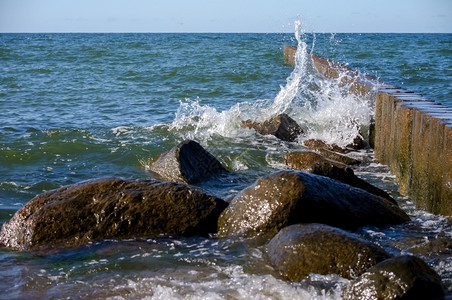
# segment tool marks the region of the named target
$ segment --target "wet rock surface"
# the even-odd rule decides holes
[[[3,226],[0,233],[0,245],[19,250],[29,250],[64,247],[74,247],[92,241],[104,239],[119,239],[141,237],[156,237],[162,235],[189,236],[194,235],[205,235],[216,232],[218,217],[228,204],[224,201],[184,185],[172,182],[161,182],[153,180],[125,180],[117,178],[104,178],[84,182],[44,193],[33,198],[8,221]]]
[[[350,285],[344,288],[343,295],[344,299],[361,299],[365,300],[376,299],[442,299],[445,293],[441,280],[438,274],[425,263],[422,259],[412,256],[405,255],[388,259],[372,267],[355,280],[350,283]]]
[[[164,180],[169,180],[184,183],[194,183],[220,173],[225,173],[227,171],[218,160],[198,143],[191,140],[185,140],[167,152],[163,153],[152,165],[150,169],[158,175]]]
[[[307,169],[311,165],[317,163],[327,163],[331,165],[334,165],[338,167],[345,167],[345,165],[341,163],[327,158],[317,153],[309,151],[299,151],[295,152],[287,153],[284,157],[285,164],[291,168],[297,170],[303,170]]]
[[[243,122],[241,126],[250,128],[254,129],[259,133],[263,135],[273,135],[282,140],[291,142],[296,140],[299,135],[303,134],[303,131],[296,121],[294,120],[286,114],[281,114],[277,116],[265,121],[261,123],[248,120]]]
[[[364,149],[368,144],[360,135],[359,135],[355,137],[351,143],[346,146],[348,148],[352,148],[350,149],[357,150]]]
[[[341,163],[347,165],[357,165],[361,164],[361,161],[359,160],[346,155],[340,154],[336,152],[332,151],[322,148],[314,148],[313,151],[331,160],[333,160]]]
[[[265,252],[271,264],[287,279],[293,281],[300,281],[305,277],[312,273],[321,274],[337,274],[345,278],[355,278],[366,271],[370,267],[390,257],[383,249],[357,236],[337,228],[320,224],[297,224],[282,229],[265,247]]]
[[[311,149],[322,148],[343,154],[350,152],[350,150],[339,146],[335,144],[328,144],[323,141],[315,139],[311,139],[303,141],[303,145],[308,148]]]
[[[398,205],[396,201],[387,193],[383,190],[367,182],[356,176],[351,168],[345,166],[341,167],[327,162],[321,162],[319,163],[313,164],[306,168],[306,171],[310,173],[328,177],[337,180],[341,182],[364,190],[370,193],[384,198],[392,202],[393,204]]]
[[[253,185],[245,189],[232,200],[229,206],[221,215],[219,219],[219,237],[274,235],[282,228],[291,224],[304,223],[322,223],[346,229],[364,226],[374,226],[381,227],[391,224],[398,224],[408,221],[409,217],[397,206],[387,200],[364,191],[325,177],[298,171],[280,171],[261,178]]]

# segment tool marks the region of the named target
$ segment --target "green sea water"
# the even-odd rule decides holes
[[[212,180],[197,185],[207,192],[228,200],[262,175],[284,168],[283,154],[300,147],[301,141],[287,143],[270,136],[262,136],[240,126],[241,120],[262,120],[281,112],[289,113],[313,137],[345,145],[359,130],[349,123],[367,126],[373,109],[367,101],[345,93],[332,82],[308,73],[310,51],[334,59],[382,80],[421,93],[451,108],[452,34],[307,34],[299,37],[306,50],[297,70],[283,64],[283,46],[299,42],[290,34],[0,34],[0,225],[10,219],[11,215],[37,194],[66,185],[97,177],[152,178],[147,168],[158,155],[187,138],[197,140],[237,176],[230,180]],[[348,280],[334,276],[313,275],[301,283],[287,283],[266,264],[261,248],[212,239],[198,238],[175,239],[163,238],[146,240],[100,241],[81,248],[45,255],[0,250],[0,298],[10,299],[33,298],[110,298],[115,299],[150,298],[157,299],[180,298],[234,298],[279,299],[302,298],[327,299],[340,297],[340,289]],[[393,178],[385,167],[374,162],[371,150],[353,154],[366,162],[355,171],[358,175],[390,192],[413,219],[409,224],[384,229],[364,228],[357,233],[379,244],[392,254],[412,254],[420,256],[438,271],[451,292],[452,275],[451,220],[416,209],[412,201],[399,195]]]

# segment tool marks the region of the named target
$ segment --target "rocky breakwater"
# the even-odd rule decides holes
[[[368,143],[374,146],[375,159],[379,162],[389,166],[391,171],[396,177],[400,193],[413,199],[418,207],[437,214],[452,216],[452,109],[423,96],[380,81],[370,76],[365,76],[351,69],[331,60],[326,59],[316,55],[312,55],[312,61],[316,71],[326,77],[338,80],[338,85],[348,85],[350,92],[367,98],[375,107],[374,124],[371,125],[369,135],[372,139]],[[295,65],[295,54],[298,47],[286,46],[284,50],[284,59],[287,64]]]
[[[188,186],[172,182],[163,182],[152,180],[128,180],[116,178],[101,178],[80,183],[44,193],[33,198],[13,216],[11,220],[5,223],[0,231],[0,244],[9,248],[19,250],[43,250],[51,248],[74,247],[93,241],[105,239],[123,239],[141,237],[157,237],[162,235],[181,236],[199,235],[204,236],[217,231],[217,221],[218,217],[228,204],[222,200],[204,193]]]

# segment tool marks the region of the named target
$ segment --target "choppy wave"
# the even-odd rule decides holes
[[[169,129],[186,131],[185,136],[188,138],[207,139],[214,135],[219,135],[225,137],[238,137],[250,135],[251,131],[240,126],[243,121],[249,120],[262,122],[279,114],[286,113],[299,123],[304,129],[307,134],[303,139],[315,138],[320,139],[343,146],[349,144],[360,132],[360,128],[369,124],[372,111],[371,104],[364,98],[348,92],[349,86],[339,85],[338,80],[328,79],[313,71],[315,67],[312,60],[312,54],[315,47],[315,38],[310,46],[300,22],[295,22],[295,35],[298,45],[297,51],[295,55],[296,66],[286,81],[286,85],[281,87],[279,93],[272,99],[258,99],[252,102],[244,102],[238,103],[226,110],[220,111],[208,104],[202,104],[203,100],[198,98],[194,100],[188,98],[181,102],[174,119]]]

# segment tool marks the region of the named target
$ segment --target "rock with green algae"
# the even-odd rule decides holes
[[[184,236],[198,235],[203,236],[216,232],[218,217],[228,204],[222,200],[185,185],[172,182],[163,182],[152,180],[127,180],[116,178],[101,178],[80,183],[44,193],[33,198],[13,216],[11,220],[4,224],[0,233],[0,244],[9,248],[23,251],[65,247],[74,247],[88,242],[105,239],[123,239],[139,237],[156,237],[161,235]]]

